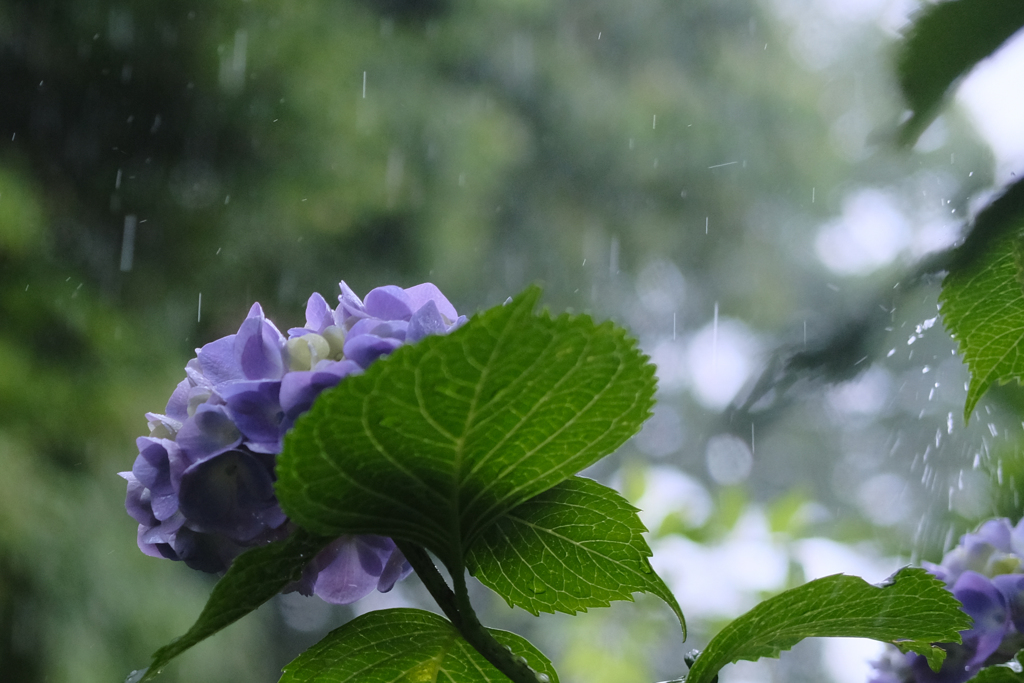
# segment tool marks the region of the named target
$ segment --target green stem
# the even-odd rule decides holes
[[[432,596],[445,614],[467,642],[500,671],[515,683],[538,683],[538,673],[528,666],[524,658],[516,656],[494,638],[479,621],[469,600],[464,567],[451,572],[455,586],[454,594],[424,549],[414,544],[402,541],[395,542]]]
[[[451,590],[427,553],[422,547],[409,542],[395,540],[396,544],[431,595],[451,622],[461,631],[461,625],[463,620],[457,605],[456,597]]]
[[[457,605],[463,621],[459,631],[468,642],[493,665],[515,683],[538,683],[538,672],[531,669],[523,656],[517,656],[495,639],[480,623],[470,602],[467,589],[464,569],[453,574]]]

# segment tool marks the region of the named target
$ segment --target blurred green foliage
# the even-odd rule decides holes
[[[868,128],[893,122],[898,114],[893,83],[885,78],[885,36],[867,30],[826,73],[801,68],[789,52],[790,27],[766,5],[749,0],[642,3],[515,0],[316,0],[304,3],[107,0],[0,0],[0,468],[0,673],[11,683],[119,680],[159,645],[185,630],[199,612],[212,582],[176,564],[145,557],[132,544],[136,525],[123,511],[124,484],[114,473],[130,468],[145,411],[160,411],[195,347],[234,330],[256,299],[283,328],[298,323],[311,290],[332,298],[342,277],[359,293],[384,283],[436,282],[463,313],[496,303],[537,279],[546,283],[546,304],[623,318],[641,340],[704,325],[715,303],[774,341],[794,341],[810,316],[813,338],[875,305],[873,282],[851,277],[838,297],[811,247],[818,223],[838,212],[850,188],[873,184],[940,192],[955,153],[958,186],[949,205],[961,209],[989,181],[988,158],[954,113],[946,121],[960,133],[949,144],[908,157],[862,143],[854,153],[836,143],[836,120],[853,111]],[[721,490],[714,525],[727,531],[750,497],[768,501],[791,491],[797,471],[809,499],[823,498],[830,485],[835,429],[796,410],[759,417],[758,490]],[[308,644],[267,608],[191,652],[163,677],[169,681],[275,681],[280,666]],[[630,651],[598,659],[602,637],[583,631],[564,636],[565,680],[633,680],[683,668]],[[687,293],[674,312],[637,307],[633,277],[647,266],[668,261],[682,272]],[[689,398],[673,398],[673,407],[694,429],[676,464],[697,470],[710,411]],[[584,629],[627,628],[610,617],[580,621]]]

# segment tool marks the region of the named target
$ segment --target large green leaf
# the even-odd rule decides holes
[[[1013,232],[989,244],[985,252],[966,264],[952,269],[944,280],[940,298],[941,310],[946,327],[958,342],[971,374],[964,414],[967,420],[979,399],[994,382],[1003,383],[1024,378],[1024,290],[1021,283],[1021,266],[1022,246],[1019,231],[1024,224],[1019,222]]]
[[[607,607],[611,600],[631,600],[635,591],[649,592],[660,597],[675,611],[685,634],[685,621],[675,598],[647,561],[651,552],[643,536],[645,529],[634,508],[615,491],[589,479],[574,477],[518,506],[485,530],[469,550],[466,562],[471,574],[500,595],[511,605],[517,605],[533,613],[559,611],[571,614],[593,607]]]
[[[1024,3],[1019,0],[951,0],[927,5],[908,32],[899,52],[897,65],[901,88],[912,112],[911,118],[901,126],[900,139],[905,145],[914,142],[935,116],[945,96],[956,82],[981,60],[988,56],[1024,25]]]
[[[1024,223],[1024,179],[1019,179],[1007,188],[981,211],[972,222],[970,231],[962,244],[953,251],[948,267],[949,271],[969,269],[976,265],[990,253],[994,243],[1018,232]]]
[[[639,429],[653,405],[654,369],[622,330],[609,323],[597,325],[587,316],[533,315],[540,290],[532,287],[512,301],[478,315],[449,336],[431,336],[373,364],[364,375],[349,378],[323,394],[289,434],[278,462],[277,496],[288,515],[301,526],[322,534],[373,533],[414,542],[431,550],[450,566],[461,566],[464,551],[487,526],[512,509],[610,453]]]
[[[1011,662],[1001,665],[985,667],[973,678],[971,679],[972,683],[1024,683],[1024,672],[1022,672],[1022,665],[1024,665],[1024,652],[1018,652]]]
[[[155,677],[166,664],[181,653],[254,610],[277,594],[289,583],[298,579],[303,569],[321,549],[334,539],[314,536],[302,530],[298,530],[286,540],[250,550],[236,558],[225,575],[215,586],[206,605],[194,625],[183,635],[155,652],[150,667],[144,672],[136,672],[130,680],[142,683]]]
[[[1024,683],[1024,673],[1016,671],[1008,666],[991,666],[983,669],[973,678],[971,679],[972,683]]]
[[[972,621],[960,608],[960,604],[938,579],[919,568],[904,568],[882,586],[872,585],[857,577],[834,575],[813,581],[770,598],[726,626],[697,658],[686,679],[687,683],[709,683],[724,665],[737,661],[774,657],[806,637],[846,637],[867,638],[896,644],[904,651],[914,651],[925,655],[936,669],[946,653],[931,643],[960,641],[959,631],[970,627]]]
[[[465,641],[451,623],[436,614],[414,609],[389,609],[367,613],[336,629],[285,667],[280,683],[491,683],[508,683],[508,679]],[[510,649],[514,655],[525,658],[526,662],[538,674],[538,681],[546,680],[557,683],[557,676],[549,660],[526,640],[514,633],[487,629],[496,640]]]

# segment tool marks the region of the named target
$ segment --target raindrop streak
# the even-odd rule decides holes
[[[947,418],[947,434],[952,434],[953,428],[953,413],[949,411]],[[1024,426],[1024,423],[1021,425]]]
[[[816,188],[814,187],[812,187],[812,204],[815,203],[815,194]]]
[[[135,235],[137,224],[137,216],[133,214],[125,215],[124,222],[123,235],[120,265],[120,272],[127,272],[132,271],[134,250]]]
[[[705,226],[705,232],[706,236],[708,234],[709,224],[709,217],[706,217]]]
[[[754,423],[751,423],[751,455],[755,454],[756,450],[755,445],[755,427]]]
[[[943,555],[951,549],[953,545],[954,534],[954,530],[951,526],[947,532],[944,542],[943,547]]]
[[[362,94],[362,98],[365,99],[366,97],[367,72],[365,70],[363,73]]]
[[[920,324],[916,326],[915,331],[917,335],[921,335],[924,331],[932,328],[935,324],[937,320],[937,316],[930,319],[925,320]]]
[[[652,124],[652,129],[656,129],[656,115],[653,115]]]
[[[617,237],[613,237],[610,244],[609,265],[610,274],[617,274],[619,269],[619,251],[620,245]]]
[[[708,169],[712,169],[733,165],[739,163],[738,161],[729,161],[731,162],[727,162],[710,166],[709,165]]]
[[[202,299],[202,295],[200,291],[198,298],[198,304],[197,323],[202,321],[201,320],[201,313]]]
[[[712,347],[713,357],[713,368],[717,369],[717,342],[718,330],[719,308],[719,303],[716,301],[714,305],[713,328],[712,342],[713,348]]]
[[[672,339],[676,341],[676,314],[674,311],[672,321],[673,321],[672,334]],[[1022,423],[1022,426],[1024,426],[1024,423]]]

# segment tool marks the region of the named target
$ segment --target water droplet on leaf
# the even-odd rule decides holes
[[[547,586],[538,579],[534,581],[531,588],[534,594],[538,594],[546,592]]]
[[[145,675],[148,671],[148,667],[140,670],[134,670],[129,674],[125,680],[125,683],[138,683]]]

